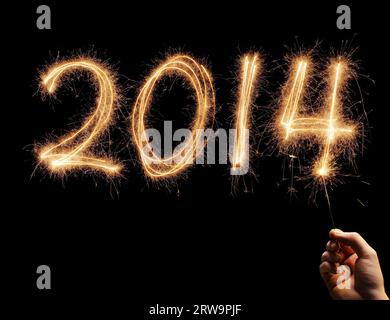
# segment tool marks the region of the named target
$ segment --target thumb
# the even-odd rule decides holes
[[[338,229],[332,229],[329,234],[329,235],[331,239],[340,241],[340,242],[349,246],[356,252],[359,257],[369,257],[375,254],[375,250],[365,241],[361,235],[356,232],[343,232],[342,230]]]

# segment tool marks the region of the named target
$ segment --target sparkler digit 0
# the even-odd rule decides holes
[[[118,174],[122,167],[111,159],[98,157],[90,151],[92,144],[96,142],[110,123],[113,115],[114,105],[117,99],[117,94],[115,88],[115,83],[111,74],[108,69],[104,66],[91,59],[85,58],[78,59],[62,62],[52,66],[42,78],[42,86],[48,93],[53,95],[60,83],[62,77],[67,73],[83,70],[90,72],[94,76],[98,90],[98,95],[96,108],[92,114],[86,119],[81,128],[63,137],[57,142],[49,144],[38,150],[39,158],[41,162],[45,164],[50,171],[55,172],[63,172],[74,169],[83,168],[98,170],[110,175]]]
[[[236,131],[232,157],[231,175],[241,174],[243,164],[248,164],[249,160],[249,137],[250,115],[250,109],[252,102],[255,89],[256,80],[260,67],[259,59],[257,54],[244,56],[241,66],[241,84],[239,92],[237,111],[235,121],[235,125]]]
[[[146,175],[152,179],[167,178],[174,176],[185,170],[197,152],[197,148],[204,145],[202,142],[203,137],[201,131],[206,128],[207,124],[211,122],[209,118],[214,118],[215,112],[215,101],[213,85],[210,74],[205,67],[197,62],[189,56],[183,55],[177,55],[169,58],[164,62],[148,77],[140,91],[135,103],[131,119],[132,131],[133,139]],[[153,150],[146,135],[146,131],[147,114],[151,106],[153,92],[159,80],[164,76],[172,74],[182,76],[190,85],[194,89],[197,105],[197,109],[191,130],[193,138],[185,141],[180,146],[173,151],[172,155],[163,158]]]
[[[286,95],[282,103],[284,106],[280,121],[280,137],[282,137],[283,143],[296,143],[299,139],[311,136],[318,138],[321,145],[321,153],[313,168],[313,175],[324,180],[333,176],[336,170],[335,161],[336,157],[342,152],[345,147],[342,142],[350,141],[355,136],[355,126],[345,124],[342,115],[342,108],[340,96],[341,91],[345,82],[348,71],[348,64],[341,56],[330,63],[328,71],[329,76],[328,81],[329,92],[325,102],[326,106],[322,116],[318,117],[306,114],[302,115],[298,112],[303,103],[302,98],[307,85],[311,61],[306,57],[300,57],[293,61],[292,72],[286,86],[285,91]]]

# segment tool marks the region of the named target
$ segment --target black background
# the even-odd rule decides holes
[[[236,3],[181,2],[123,4],[119,1],[99,2],[48,2],[52,11],[52,30],[38,30],[35,25],[37,3],[23,5],[19,23],[21,32],[10,37],[13,58],[18,61],[15,71],[18,91],[9,105],[15,111],[6,127],[14,158],[8,171],[4,205],[14,228],[8,239],[14,254],[13,270],[18,270],[18,291],[28,293],[35,310],[70,312],[78,305],[85,315],[103,312],[144,316],[147,306],[156,303],[164,304],[229,303],[245,305],[246,314],[258,317],[270,301],[293,302],[302,309],[309,303],[330,300],[317,270],[331,224],[323,193],[318,195],[316,204],[309,201],[308,182],[296,182],[297,193],[291,198],[288,193],[289,181],[282,180],[285,158],[267,147],[268,140],[255,139],[255,149],[265,155],[255,157],[251,164],[255,176],[245,178],[246,188],[241,182],[233,195],[228,166],[196,166],[169,186],[150,184],[144,177],[130,142],[128,116],[140,84],[156,62],[171,52],[187,52],[207,63],[214,77],[219,109],[217,115],[219,126],[228,128],[235,99],[237,58],[251,49],[263,53],[265,63],[254,114],[257,131],[270,119],[272,104],[284,79],[284,56],[301,48],[311,49],[319,40],[322,55],[342,49],[345,39],[351,49],[357,48],[353,58],[359,62],[365,107],[370,114],[366,129],[365,151],[357,157],[358,172],[348,169],[353,175],[329,192],[336,224],[341,229],[360,232],[378,252],[386,280],[390,273],[387,225],[387,158],[383,150],[387,147],[386,107],[384,26],[379,5],[350,3],[352,14],[352,31],[336,29],[336,10],[338,3],[323,2],[318,4],[240,1]],[[38,92],[38,71],[57,57],[67,57],[80,52],[94,52],[96,57],[114,64],[126,97],[112,137],[120,158],[126,165],[125,177],[112,182],[98,176],[79,172],[62,179],[53,179],[43,170],[35,170],[33,144],[43,142],[52,134],[57,136],[78,123],[87,106],[80,113],[80,105],[91,103],[88,85],[76,84],[81,96],[74,98],[71,91],[63,90],[58,101],[42,100]],[[174,119],[182,126],[188,125],[188,114],[180,110],[187,102],[185,92],[178,87],[176,93],[162,99],[162,104],[173,106],[172,110],[161,109],[160,119]],[[42,264],[50,265],[52,272],[52,290],[43,292],[35,289],[36,267]]]

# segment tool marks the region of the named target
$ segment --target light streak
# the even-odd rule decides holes
[[[205,129],[210,122],[210,118],[214,119],[215,111],[215,99],[213,85],[211,75],[204,66],[195,61],[192,57],[185,55],[176,55],[170,57],[154,70],[146,80],[140,91],[135,103],[131,118],[132,132],[132,136],[146,175],[150,178],[155,179],[172,177],[184,171],[189,165],[190,160],[196,155],[197,149],[203,146],[203,139],[200,133],[201,129]],[[163,77],[172,74],[182,76],[190,85],[195,93],[197,107],[191,130],[193,139],[189,141],[186,141],[173,151],[172,155],[162,158],[151,148],[145,133],[148,113],[150,109],[154,90],[159,80]]]
[[[117,94],[113,77],[110,72],[106,67],[91,59],[87,58],[78,59],[65,61],[54,65],[42,76],[42,88],[46,90],[49,94],[54,94],[61,82],[61,78],[68,73],[83,70],[89,71],[94,77],[98,91],[98,96],[95,109],[90,116],[89,115],[80,128],[62,137],[58,142],[50,143],[42,147],[38,150],[39,160],[44,163],[51,172],[62,172],[75,169],[86,168],[102,171],[107,174],[112,175],[118,174],[121,170],[121,166],[109,158],[98,157],[90,151],[91,147],[103,133],[109,124],[112,118],[115,103],[117,99]]]
[[[256,86],[255,86],[260,67],[259,59],[257,54],[250,55],[249,54],[244,56],[241,65],[241,84],[239,92],[238,104],[236,113],[235,124],[236,133],[232,157],[232,163],[231,170],[233,175],[235,171],[240,169],[243,164],[248,162],[249,158],[248,150],[246,133],[250,126],[250,110]]]
[[[313,176],[325,179],[333,175],[336,168],[335,161],[340,152],[342,152],[345,146],[340,143],[353,139],[355,133],[355,125],[347,125],[343,120],[342,114],[341,93],[348,70],[348,64],[342,57],[338,58],[331,62],[328,69],[328,92],[323,113],[323,115],[318,117],[307,114],[302,114],[299,112],[303,104],[302,100],[307,84],[309,76],[310,62],[309,58],[305,57],[297,57],[293,63],[293,69],[286,86],[286,94],[283,103],[284,107],[280,121],[280,136],[284,137],[284,142],[289,144],[294,143],[299,139],[314,136],[318,138],[321,145],[321,153],[313,168]]]

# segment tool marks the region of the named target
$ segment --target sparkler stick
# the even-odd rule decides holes
[[[242,61],[241,68],[241,86],[239,92],[238,104],[235,122],[236,134],[232,157],[231,173],[233,174],[237,171],[239,171],[242,164],[248,161],[249,153],[248,155],[247,147],[246,130],[249,130],[250,122],[250,109],[253,98],[256,78],[259,72],[260,64],[257,54],[246,55]]]
[[[85,58],[75,60],[67,61],[57,64],[50,68],[42,78],[42,87],[50,94],[54,94],[57,89],[64,74],[80,70],[86,70],[92,73],[99,91],[96,108],[92,114],[88,117],[80,128],[63,137],[57,142],[49,144],[38,150],[39,158],[47,167],[50,171],[57,172],[79,168],[88,168],[98,170],[110,175],[114,175],[119,173],[121,169],[121,165],[115,163],[112,159],[99,157],[95,156],[89,149],[102,134],[109,124],[112,117],[115,102],[117,98],[113,77],[107,68],[93,60]]]
[[[154,70],[145,82],[140,91],[135,103],[131,119],[132,129],[132,136],[146,175],[150,178],[154,179],[167,178],[174,176],[185,170],[197,152],[197,149],[203,146],[202,136],[199,129],[205,129],[211,118],[214,119],[215,109],[215,99],[212,78],[206,68],[187,55],[177,55],[169,58]],[[164,76],[172,74],[182,76],[193,89],[195,93],[197,108],[195,116],[191,130],[193,139],[183,142],[180,146],[174,150],[172,155],[162,158],[152,148],[145,133],[148,112],[150,109],[154,90],[159,80]]]

